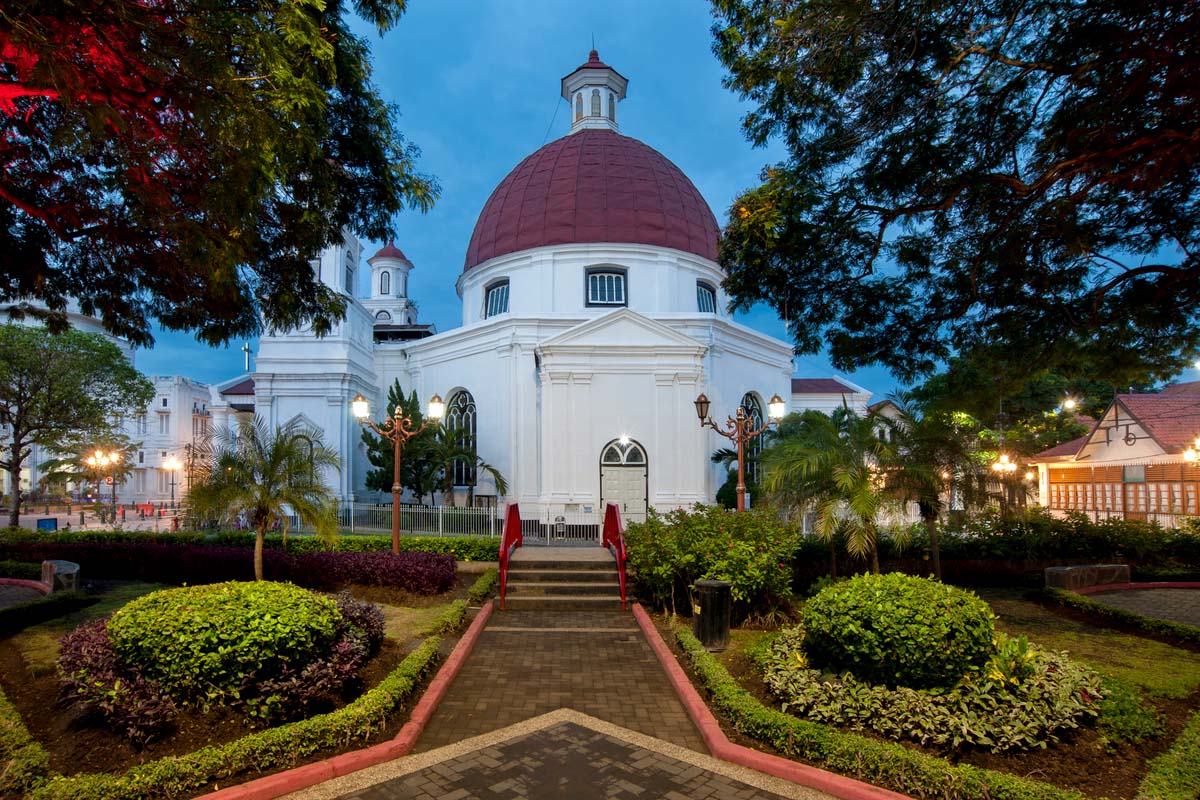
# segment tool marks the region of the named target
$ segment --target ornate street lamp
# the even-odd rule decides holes
[[[175,505],[175,497],[176,475],[182,464],[173,454],[166,459],[163,466],[170,472],[170,484],[171,508],[174,509]]]
[[[748,417],[742,405],[737,408],[736,417],[729,417],[724,430],[717,425],[709,415],[711,403],[705,394],[700,394],[694,402],[701,427],[710,427],[720,435],[733,441],[737,448],[738,479],[737,486],[737,511],[745,511],[745,443],[762,434],[770,427],[778,424],[785,411],[785,403],[777,393],[768,402],[768,421],[755,429],[753,418]]]
[[[357,394],[351,403],[352,412],[362,426],[368,427],[378,435],[392,442],[394,449],[394,461],[392,495],[393,504],[392,513],[392,552],[399,554],[400,504],[400,495],[401,491],[400,478],[401,451],[404,443],[423,432],[432,424],[437,425],[444,413],[445,407],[440,396],[435,394],[429,401],[426,419],[419,428],[414,428],[414,420],[404,415],[402,406],[396,405],[392,416],[377,424],[369,419],[369,404],[362,394]]]
[[[121,453],[117,451],[106,452],[98,448],[93,454],[85,459],[86,465],[98,474],[97,485],[97,501],[102,501],[102,491],[100,487],[100,478],[108,478],[111,482],[111,497],[113,520],[115,522],[117,511],[116,504],[117,500],[115,474],[117,465],[121,460]]]

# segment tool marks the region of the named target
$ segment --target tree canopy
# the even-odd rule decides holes
[[[204,342],[217,345],[267,329],[307,325],[320,335],[344,316],[345,298],[317,280],[309,263],[322,247],[341,240],[345,226],[364,237],[382,239],[391,232],[391,217],[406,206],[428,209],[439,192],[435,181],[416,172],[417,151],[396,129],[397,110],[384,102],[371,82],[368,43],[350,30],[351,8],[383,33],[399,20],[405,0],[265,0],[248,5],[224,0],[86,0],[61,7],[36,0],[7,0],[0,11],[0,250],[7,257],[0,301],[13,315],[32,314],[57,330],[64,327],[67,298],[76,298],[85,314],[101,316],[110,331],[139,345],[152,344],[152,321],[170,330],[192,331]]]
[[[118,346],[101,335],[71,330],[52,335],[44,328],[3,323],[0,327],[0,430],[0,467],[9,472],[15,488],[24,462],[34,444],[57,452],[73,451],[76,446],[107,443],[119,435],[119,416],[146,408],[153,397],[154,385],[135,369]],[[18,524],[19,504],[14,496],[9,524]]]
[[[1095,374],[1118,384],[1178,374],[1199,349],[1200,247],[1200,7],[1190,0],[1120,0],[958,3],[946,0],[875,3],[858,0],[713,0],[715,51],[729,71],[726,84],[756,106],[743,121],[746,134],[757,145],[779,138],[789,154],[733,203],[720,254],[735,308],[767,301],[788,321],[799,351],[815,351],[825,344],[839,369],[882,363],[907,382],[933,372],[953,355],[998,365],[1009,384],[1050,369],[1068,377]]]

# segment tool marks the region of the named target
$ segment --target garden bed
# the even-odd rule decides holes
[[[1152,759],[1165,752],[1200,706],[1200,661],[1193,652],[1146,638],[1083,624],[1057,615],[1040,605],[1022,600],[1018,591],[982,592],[999,617],[997,627],[1014,636],[1022,635],[1051,649],[1066,650],[1107,678],[1119,680],[1140,690],[1160,715],[1162,735],[1137,742],[1116,741],[1099,727],[1089,726],[1048,749],[1001,754],[971,749],[944,760],[946,764],[959,763],[1044,782],[1093,797],[1134,798]],[[768,631],[734,629],[729,649],[715,655],[733,679],[756,700],[769,708],[779,709],[779,702],[768,690],[750,653]],[[663,635],[703,696],[708,693],[673,634],[688,621],[672,623],[661,617],[657,619]],[[719,715],[724,730],[731,740],[788,756],[761,741],[752,741]],[[903,747],[934,757],[944,756],[934,749],[906,742]],[[851,732],[883,743],[884,739],[868,731]]]
[[[20,715],[34,740],[47,750],[51,771],[67,774],[117,773],[170,756],[182,756],[208,746],[220,746],[264,730],[247,723],[242,715],[220,709],[183,711],[173,734],[139,749],[121,735],[62,702],[62,691],[54,666],[58,638],[83,622],[105,616],[133,598],[162,587],[149,584],[105,582],[96,587],[104,598],[95,606],[32,628],[0,642],[0,687]],[[380,604],[385,614],[385,638],[379,652],[360,670],[361,685],[343,698],[340,708],[385,680],[435,630],[455,601],[464,600],[477,576],[461,576],[451,591],[429,597],[381,587],[348,587],[355,596]],[[277,768],[287,768],[387,740],[397,733],[407,715],[391,712],[377,726],[339,747],[322,750]],[[454,642],[443,638],[439,652],[445,656]],[[313,712],[335,711],[333,705]]]

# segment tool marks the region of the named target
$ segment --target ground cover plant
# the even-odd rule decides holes
[[[229,709],[215,704],[206,712],[194,705],[181,707],[174,733],[138,746],[107,725],[96,725],[84,711],[55,706],[60,693],[54,668],[63,635],[82,624],[102,619],[162,586],[98,581],[99,604],[0,640],[0,771],[6,777],[22,776],[19,789],[0,785],[0,796],[48,798],[117,798],[189,796],[214,784],[228,785],[230,776],[296,765],[316,754],[328,755],[392,737],[404,720],[396,711],[438,659],[439,637],[458,628],[465,614],[466,601],[451,599],[466,592],[467,582],[460,583],[454,592],[431,597],[367,587],[363,594],[382,603],[384,640],[378,654],[364,665],[361,682],[323,713],[279,726],[247,713],[247,704],[235,702]],[[6,717],[4,707],[11,707],[15,713]]]

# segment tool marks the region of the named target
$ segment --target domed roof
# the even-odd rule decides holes
[[[400,249],[396,247],[393,240],[389,240],[387,244],[373,255],[368,261],[368,263],[372,262],[377,259],[384,258],[390,258],[404,261],[408,261],[407,257]]]
[[[463,271],[498,256],[547,245],[579,243],[633,243],[673,248],[716,261],[719,230],[714,215],[694,185],[672,162],[644,143],[607,129],[584,129],[549,143],[527,157],[498,185],[483,208],[470,239]]]

